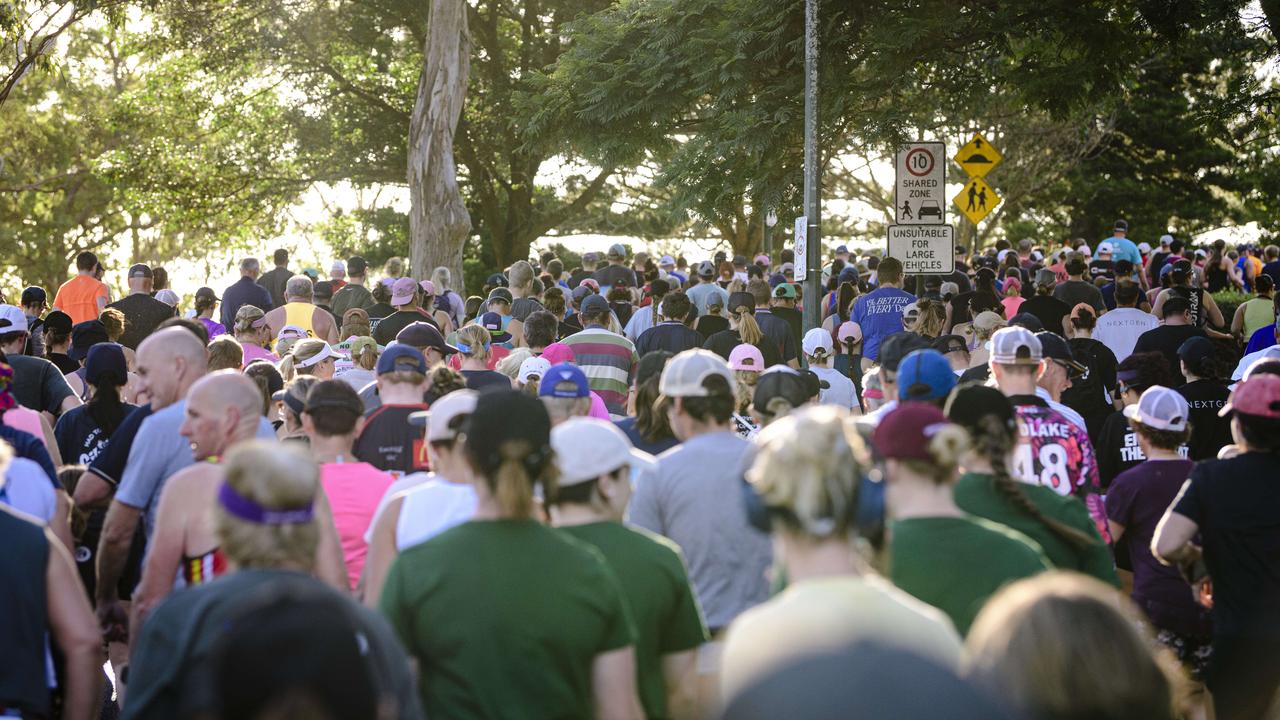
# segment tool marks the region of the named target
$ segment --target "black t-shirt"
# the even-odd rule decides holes
[[[153,412],[150,405],[145,405],[136,408],[128,414],[112,435],[110,441],[104,449],[100,451],[90,465],[91,470],[114,488],[121,481],[133,442],[142,423]]]
[[[1197,524],[1214,592],[1213,620],[1215,637],[1257,635],[1272,639],[1280,637],[1280,520],[1280,493],[1275,489],[1280,473],[1280,455],[1250,452],[1231,459],[1203,461],[1193,468],[1188,484],[1173,510]]]
[[[428,409],[426,404],[382,405],[366,415],[366,423],[354,447],[354,453],[357,458],[384,471],[393,471],[405,474],[428,470],[428,464],[423,430],[409,423],[409,414]]]
[[[1063,318],[1069,314],[1071,308],[1064,302],[1054,297],[1045,295],[1037,295],[1026,300],[1018,309],[1018,313],[1030,313],[1039,319],[1044,326],[1044,330],[1056,333],[1060,335],[1064,334]]]
[[[61,406],[66,397],[73,395],[72,390],[61,372],[49,360],[23,355],[9,354],[7,360],[13,371],[13,378],[10,390],[17,402],[27,408],[41,412],[47,411],[56,416],[61,412]]]
[[[82,367],[80,363],[72,359],[68,355],[61,353],[51,353],[47,355],[47,359],[54,364],[63,375],[71,374],[77,371]]]
[[[510,390],[512,386],[511,379],[500,373],[490,370],[461,370],[469,389],[478,391],[493,387]]]
[[[119,341],[124,346],[136,350],[139,344],[163,322],[176,316],[174,308],[143,293],[133,293],[107,306],[121,311],[126,317],[126,327]]]
[[[583,329],[580,322],[576,316],[568,316],[558,324],[558,339],[561,340],[568,336],[579,332]]]
[[[969,268],[963,263],[957,262],[952,273],[945,275],[941,278],[943,282],[953,282],[957,284],[959,293],[969,292],[972,288],[971,280],[966,273]]]
[[[1200,288],[1191,288],[1183,286],[1176,286],[1169,289],[1169,296],[1187,299],[1191,307],[1190,313],[1195,326],[1204,327],[1207,321],[1207,312],[1205,308],[1203,299],[1204,291]]]
[[[1177,387],[1185,383],[1185,379],[1181,371],[1180,360],[1177,354],[1178,348],[1190,337],[1207,337],[1202,329],[1189,325],[1174,326],[1162,325],[1147,331],[1140,335],[1132,352],[1160,352],[1167,359],[1173,378],[1172,387]]]
[[[372,328],[376,328],[378,323],[383,319],[396,312],[395,308],[386,303],[376,303],[365,309],[371,321]]]
[[[108,445],[110,438],[93,418],[87,405],[82,405],[71,410],[60,417],[54,429],[55,436],[61,456],[65,464],[91,465]],[[131,404],[123,404],[123,411],[125,417],[137,407]]]
[[[571,274],[568,283],[570,290],[577,288],[583,280],[593,277],[593,271],[589,271],[582,269],[578,269]]]
[[[698,348],[702,346],[704,339],[701,334],[677,321],[666,321],[647,329],[639,335],[635,343],[636,351],[640,357],[652,352],[661,350],[677,354],[685,350]]]
[[[793,336],[791,326],[783,319],[775,315],[769,310],[756,310],[755,318],[766,339],[776,345],[781,358],[784,363],[799,357],[799,340]]]
[[[609,306],[616,316],[620,325],[625,327],[630,320],[635,309],[630,303],[624,302],[610,302]]]
[[[713,334],[701,347],[716,353],[727,361],[733,349],[743,343],[737,331],[730,329]],[[767,337],[755,345],[761,352],[766,368],[779,364],[783,362],[778,349]]]
[[[694,327],[706,340],[714,335],[729,329],[729,323],[728,319],[718,315],[702,315],[695,322]]]
[[[426,314],[416,309],[412,310],[402,310],[396,311],[381,320],[373,330],[373,339],[379,344],[384,346],[395,340],[398,333],[411,323],[418,322],[426,322],[440,329],[435,320]]]
[[[1108,398],[1115,399],[1118,384],[1116,374],[1118,362],[1114,354],[1105,344],[1091,338],[1075,338],[1068,341],[1075,359],[1088,368],[1085,374],[1072,380],[1072,386],[1062,393],[1061,402],[1079,413],[1085,419],[1090,438],[1095,444],[1104,422],[1115,410]]]
[[[1093,282],[1100,278],[1105,278],[1109,281],[1114,281],[1114,262],[1111,260],[1103,260],[1100,259],[1091,261],[1088,268],[1089,277]]]
[[[1146,460],[1146,456],[1138,445],[1136,433],[1132,429],[1122,412],[1114,411],[1104,422],[1095,446],[1101,486],[1103,490],[1107,489],[1116,476]]]
[[[803,312],[798,308],[774,307],[770,309],[774,316],[786,321],[791,330],[792,336],[797,347],[801,346],[803,335]]]
[[[1152,286],[1159,286],[1159,274],[1169,256],[1170,258],[1171,253],[1156,252],[1151,255],[1148,261],[1147,268],[1148,278]]]
[[[635,287],[638,285],[635,272],[629,268],[622,265],[608,265],[595,271],[593,277],[602,288],[606,286],[612,287],[620,282],[629,287]]]
[[[1234,442],[1230,427],[1230,418],[1219,417],[1218,413],[1225,405],[1230,395],[1230,391],[1224,381],[1201,379],[1180,386],[1176,389],[1187,401],[1190,407],[1191,436],[1189,442],[1189,459],[1196,461],[1208,459],[1216,459],[1218,451],[1224,446]]]

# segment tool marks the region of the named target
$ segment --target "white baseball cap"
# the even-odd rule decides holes
[[[518,380],[522,383],[529,383],[531,376],[536,376],[540,379],[545,376],[547,372],[551,367],[551,363],[545,357],[528,357],[521,364],[517,374]]]
[[[1159,242],[1161,246],[1167,246],[1171,244],[1174,239],[1172,235],[1166,234],[1160,237]]]
[[[990,342],[990,358],[993,363],[1010,365],[1023,364],[1038,364],[1043,358],[1043,349],[1040,340],[1029,330],[1020,326],[1009,326],[997,330],[992,336]]]
[[[5,304],[0,306],[0,335],[5,334],[24,332],[29,332],[29,325],[24,312],[18,307],[13,305]]]
[[[726,361],[715,353],[702,349],[690,349],[682,352],[673,357],[665,366],[660,377],[659,388],[660,393],[668,397],[706,397],[710,394],[703,384],[704,380],[713,375],[719,375],[727,381],[731,395],[734,390],[734,380],[733,375]]]
[[[458,416],[469,415],[474,411],[479,393],[473,390],[461,389],[449,393],[437,399],[427,411],[413,412],[409,417],[410,424],[421,426],[426,425],[426,441],[435,442],[453,439],[458,435],[461,423]]]
[[[1125,407],[1123,411],[1125,417],[1137,421],[1143,425],[1158,430],[1180,432],[1187,428],[1189,416],[1189,406],[1185,398],[1175,390],[1154,384],[1143,392],[1137,404]]]
[[[1097,252],[1099,255],[1104,254],[1109,254],[1114,253],[1114,245],[1109,242],[1102,242],[1098,245]]]
[[[593,480],[636,462],[648,464],[648,457],[645,453],[635,450],[625,434],[612,423],[592,417],[578,417],[567,420],[553,428],[550,435],[551,445],[555,452],[560,475],[558,481],[559,487],[568,487]]]
[[[155,294],[155,299],[168,305],[176,308],[180,301],[179,296],[173,290],[165,288],[159,291]]]
[[[1140,242],[1137,247],[1142,254],[1146,254],[1150,253],[1152,249],[1150,244],[1146,242]]]
[[[820,349],[825,355],[831,355],[833,351],[833,344],[830,332],[822,328],[812,328],[805,335],[802,342],[803,352],[807,355],[815,357]]]
[[[340,260],[335,260],[332,264],[330,270],[331,273],[346,273],[346,265],[344,261]]]
[[[669,255],[663,255],[660,259],[658,263],[660,267],[665,267],[669,266],[674,267],[676,263],[675,259]]]

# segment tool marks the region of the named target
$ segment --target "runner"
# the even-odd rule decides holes
[[[1165,300],[1162,307],[1163,324],[1145,332],[1140,336],[1135,344],[1133,352],[1138,353],[1155,351],[1163,355],[1173,376],[1173,383],[1170,387],[1180,386],[1186,382],[1181,372],[1177,351],[1188,338],[1195,337],[1206,337],[1205,331],[1195,326],[1191,317],[1191,306],[1187,299],[1175,296]]]
[[[823,328],[814,328],[805,334],[802,345],[807,367],[830,386],[820,392],[819,400],[820,404],[832,404],[851,410],[857,407],[857,399],[854,385],[847,375],[831,368],[834,350],[831,333]]]
[[[612,316],[608,303],[599,295],[592,295],[583,300],[579,315],[584,329],[561,341],[583,359],[577,363],[589,380],[591,390],[598,394],[605,403],[609,413],[620,416],[625,414],[628,390],[633,380],[639,358],[634,346],[626,337],[607,329]],[[608,269],[617,268],[622,271],[631,272],[619,264],[611,264]],[[613,250],[622,246],[611,248],[611,263]]]
[[[1233,443],[1229,419],[1219,415],[1229,398],[1230,392],[1222,371],[1213,342],[1205,338],[1189,338],[1178,350],[1182,372],[1188,383],[1176,388],[1189,404],[1190,420],[1190,437],[1187,443],[1187,457],[1193,461],[1216,458],[1220,448]]]
[[[870,363],[878,360],[881,343],[892,334],[902,331],[902,312],[905,305],[914,301],[916,297],[901,289],[902,277],[902,263],[895,258],[890,257],[883,260],[878,267],[879,286],[873,291],[860,297],[855,301],[851,318],[862,328],[864,340],[863,345],[863,370],[867,369]]]
[[[684,320],[689,316],[692,306],[689,297],[682,292],[672,292],[663,296],[656,310],[659,317],[659,323],[641,332],[636,342],[636,352],[643,359],[647,354],[657,351],[664,351],[672,355],[703,346],[704,340],[701,334],[687,326]]]
[[[380,470],[393,472],[395,476],[428,469],[422,438],[409,424],[409,418],[413,413],[428,409],[423,399],[428,369],[424,355],[414,348],[397,343],[384,351],[378,359],[376,389],[381,402],[379,407],[365,415],[364,425],[354,446],[353,455],[358,459]]]
[[[321,339],[331,344],[339,340],[337,334],[338,328],[332,312],[317,306],[313,303],[313,283],[306,275],[297,275],[288,279],[287,283],[284,287],[284,301],[278,303],[275,308],[265,314],[264,323],[274,336],[287,326],[294,326],[302,329],[307,337]]]
[[[654,351],[642,357],[638,365],[634,389],[632,396],[634,406],[633,413],[617,421],[616,425],[624,433],[635,448],[656,456],[678,445],[679,441],[673,434],[666,410],[666,403],[661,397],[659,386],[661,373],[674,354],[663,351]]]
[[[13,371],[10,389],[19,405],[44,413],[51,419],[81,404],[81,400],[73,391],[57,367],[48,360],[21,354],[29,333],[25,315],[20,308],[12,305],[0,305],[0,351],[6,358]]]
[[[97,318],[110,301],[110,289],[95,276],[95,270],[99,265],[98,257],[91,252],[83,251],[76,256],[77,275],[61,285],[55,295],[52,307],[67,314],[71,319],[73,324]]]

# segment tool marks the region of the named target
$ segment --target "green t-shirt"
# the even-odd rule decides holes
[[[349,283],[338,290],[331,299],[330,306],[334,314],[340,319],[347,310],[353,308],[367,309],[374,304],[371,292],[363,286]]]
[[[652,719],[667,718],[666,690],[662,668],[662,655],[691,650],[707,640],[703,619],[692,589],[679,548],[667,539],[639,528],[629,528],[617,522],[599,522],[560,528],[565,532],[598,548],[619,579],[629,611],[637,628],[636,655],[639,695],[647,717]]]
[[[585,718],[595,714],[591,671],[598,654],[634,645],[636,635],[617,578],[597,549],[532,520],[469,521],[401,553],[388,572],[379,607],[419,665],[419,690],[426,714],[434,719],[525,718]]]
[[[890,557],[890,576],[893,583],[906,592],[946,613],[961,634],[966,635],[975,617],[990,596],[1006,583],[1034,575],[1050,567],[1048,560],[1032,540],[1013,530],[979,518],[965,517],[929,517],[898,520],[891,523]]]
[[[1081,572],[1118,587],[1118,581],[1110,548],[1098,533],[1096,525],[1084,505],[1076,496],[1061,496],[1046,486],[1018,483],[1018,488],[1045,517],[1056,520],[1089,536],[1095,541],[1093,545],[1081,548],[1061,538],[1040,521],[1020,509],[996,489],[993,476],[989,474],[965,473],[954,488],[954,497],[957,504],[965,512],[1017,530],[1036,541],[1055,568]]]

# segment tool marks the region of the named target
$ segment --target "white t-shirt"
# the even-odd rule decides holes
[[[434,478],[419,486],[405,492],[396,531],[397,550],[401,551],[425,541],[455,526],[468,521],[474,517],[477,504],[477,495],[473,485],[454,483],[438,478]]]
[[[1118,308],[1104,314],[1097,319],[1092,338],[1103,343],[1115,354],[1118,363],[1131,355],[1139,336],[1159,325],[1159,320],[1153,315],[1134,308]]]
[[[1245,355],[1239,362],[1232,374],[1231,379],[1236,382],[1242,380],[1245,373],[1252,364],[1260,359],[1271,358],[1280,358],[1280,346],[1271,346]]]
[[[826,381],[831,387],[820,391],[819,400],[820,404],[833,404],[850,410],[858,408],[854,383],[843,373],[833,368],[809,367],[822,381]]]
[[[4,482],[0,486],[0,501],[12,508],[31,516],[47,524],[53,519],[56,509],[56,497],[48,475],[36,462],[23,458],[13,458],[4,475]]]

